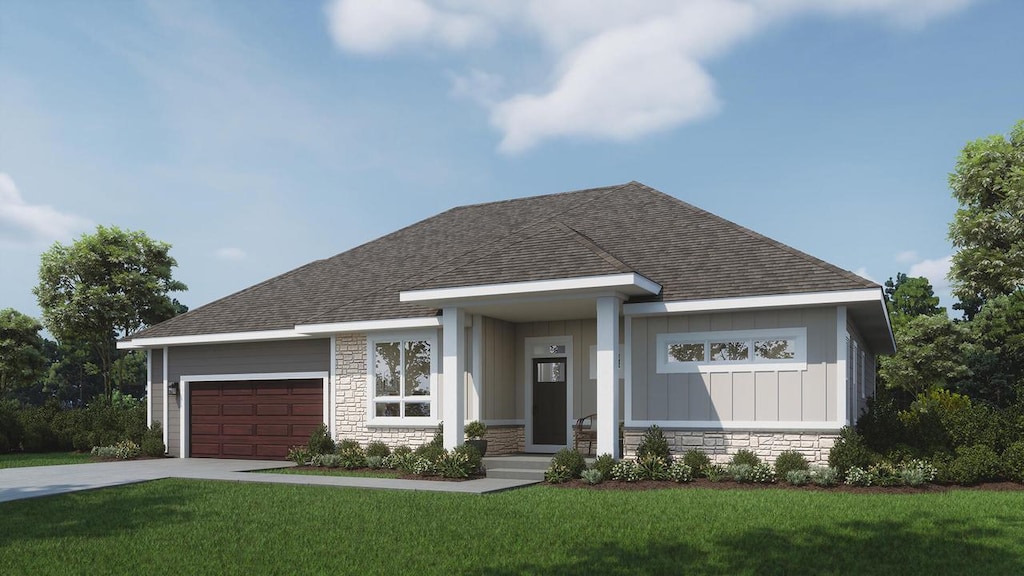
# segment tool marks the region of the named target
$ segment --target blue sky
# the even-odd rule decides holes
[[[191,288],[178,298],[193,308],[320,257],[327,257],[453,206],[637,180],[878,282],[900,271],[926,275],[942,289],[949,254],[947,225],[956,207],[945,181],[965,141],[1007,130],[1024,115],[1024,2],[1009,0],[655,0],[640,2],[557,0],[479,2],[406,0],[148,2],[3,0],[0,11],[0,305],[39,316],[33,294],[40,254],[55,241],[66,242],[100,224],[138,229],[173,245],[178,277]]]

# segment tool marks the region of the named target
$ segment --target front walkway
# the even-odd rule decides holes
[[[493,493],[529,485],[536,482],[522,480],[489,478],[459,482],[356,477],[258,473],[263,470],[293,466],[290,462],[268,461],[166,458],[160,459],[1,469],[0,474],[0,502],[129,484],[167,478],[177,478],[249,482],[350,487],[359,488],[430,491],[476,494]]]

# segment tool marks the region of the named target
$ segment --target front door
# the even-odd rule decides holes
[[[533,424],[532,429],[532,444],[539,445],[561,446],[567,444],[566,429],[567,399],[567,365],[566,358],[537,358],[533,360],[532,409]]]

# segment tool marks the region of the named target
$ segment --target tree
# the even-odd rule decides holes
[[[969,335],[965,361],[973,376],[958,385],[959,391],[973,398],[981,399],[1001,407],[1009,406],[1024,393],[1024,290],[1018,290],[1012,294],[999,296],[990,299],[972,321],[964,323]]]
[[[0,310],[0,401],[17,390],[33,385],[46,371],[46,358],[44,354],[44,342],[39,333],[43,327],[37,320],[11,308]]]
[[[1024,119],[1012,128],[1008,139],[999,134],[968,143],[962,151],[949,181],[954,196],[960,205],[949,228],[949,237],[957,251],[953,255],[950,273],[954,293],[961,301],[953,307],[963,310],[967,319],[974,318],[986,300],[1011,293],[1024,286]]]
[[[946,388],[968,377],[970,373],[962,359],[964,355],[964,328],[962,324],[954,323],[945,314],[914,316],[895,324],[894,334],[896,339],[897,352],[894,356],[879,356],[879,374],[885,385],[892,390],[906,392],[912,396],[934,388]]]
[[[945,308],[938,306],[939,298],[934,295],[933,288],[927,278],[921,277],[909,278],[905,273],[898,273],[895,282],[891,278],[885,282],[885,290],[887,305],[890,313],[901,318],[908,318],[916,316],[945,314]]]
[[[116,347],[116,340],[142,328],[165,320],[176,314],[175,301],[167,294],[188,289],[184,284],[172,278],[172,268],[178,264],[169,254],[170,244],[151,240],[144,232],[99,226],[94,234],[84,234],[68,247],[58,242],[41,256],[40,282],[33,290],[43,311],[43,321],[50,332],[63,344],[83,343],[89,346],[98,361],[106,398],[112,397],[112,373],[115,363],[121,355]]]

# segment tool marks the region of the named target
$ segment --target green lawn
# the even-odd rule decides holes
[[[963,490],[915,495],[865,495],[786,490],[664,490],[641,492],[587,491],[540,486],[488,496],[181,480],[165,480],[129,486],[0,504],[0,565],[4,574],[444,574],[499,575],[523,574],[616,575],[673,574],[927,574],[1024,574],[1024,493]]]
[[[398,478],[398,473],[391,470],[350,470],[338,468],[334,469],[289,467],[256,471],[252,473],[293,474],[304,475],[337,476],[385,478]]]
[[[93,461],[90,454],[86,453],[78,453],[74,452],[66,453],[56,452],[58,453],[0,454],[0,469],[8,468],[42,466],[69,464],[77,464],[88,463]]]

